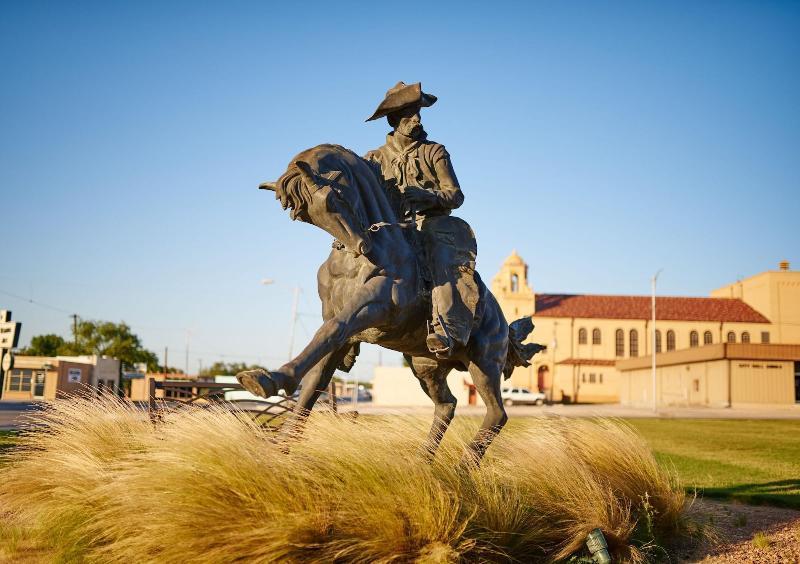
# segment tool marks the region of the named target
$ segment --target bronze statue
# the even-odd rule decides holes
[[[334,237],[333,251],[317,272],[324,323],[299,355],[275,371],[253,370],[236,375],[242,385],[252,393],[267,398],[282,390],[291,395],[303,381],[294,419],[285,427],[289,433],[299,429],[322,391],[326,389],[336,368],[348,371],[355,362],[361,342],[373,343],[403,353],[424,391],[435,403],[435,416],[425,448],[433,455],[453,416],[457,402],[445,380],[451,369],[468,370],[487,409],[481,428],[469,447],[469,459],[477,462],[508,419],[500,395],[501,380],[517,366],[527,366],[531,357],[544,347],[522,343],[534,326],[527,317],[508,325],[494,297],[474,270],[476,251],[475,237],[466,223],[447,214],[464,200],[444,146],[426,141],[419,119],[419,108],[432,105],[436,98],[422,92],[419,84],[407,86],[399,82],[370,119],[387,116],[394,129],[385,146],[368,154],[369,161],[338,145],[323,144],[297,154],[279,180],[259,186],[273,191],[291,217],[318,226]]]

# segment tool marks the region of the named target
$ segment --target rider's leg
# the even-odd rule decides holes
[[[472,231],[466,223],[457,218],[445,217],[426,218],[422,225],[421,231],[433,280],[432,299],[432,317],[434,333],[430,334],[427,340],[429,350],[443,356],[449,355],[455,346],[465,346],[469,339],[479,298],[479,289],[474,273],[477,248]]]
[[[457,401],[453,395],[447,383],[447,375],[451,370],[451,366],[443,365],[425,357],[411,357],[407,355],[405,357],[411,367],[413,372],[418,379],[423,390],[431,399],[434,403],[434,419],[425,446],[425,450],[430,457],[434,456],[443,437],[454,415]]]

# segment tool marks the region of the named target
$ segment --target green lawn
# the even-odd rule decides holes
[[[17,433],[13,431],[0,431],[0,457],[3,454],[14,445],[16,441]],[[2,461],[0,458],[0,464]]]
[[[748,503],[762,503],[796,508],[800,509],[800,421],[760,420],[633,419],[627,421],[644,436],[653,449],[660,463],[674,467],[685,486],[691,491],[696,488],[703,496],[738,500]]]

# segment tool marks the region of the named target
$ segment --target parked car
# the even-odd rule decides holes
[[[513,388],[503,388],[501,391],[501,395],[504,405],[510,406],[520,404],[527,404],[542,405],[545,400],[545,394],[541,392],[533,392],[526,388],[517,387]]]

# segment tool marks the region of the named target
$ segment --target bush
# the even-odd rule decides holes
[[[404,416],[346,419],[327,413],[312,414],[303,439],[293,444],[288,452],[245,415],[218,407],[186,409],[166,414],[156,426],[136,406],[108,396],[97,401],[73,399],[56,402],[34,417],[32,428],[22,435],[0,486],[0,505],[6,513],[0,535],[13,530],[14,546],[44,550],[52,560],[194,562],[249,561],[369,562],[376,561],[552,561],[581,552],[590,530],[601,528],[615,557],[643,560],[643,548],[679,531],[685,496],[672,477],[659,468],[642,439],[628,427],[616,421],[548,418],[536,419],[525,429],[499,435],[479,469],[459,464],[464,447],[475,431],[470,421],[455,420],[433,464],[427,463],[421,447],[430,422]]]

